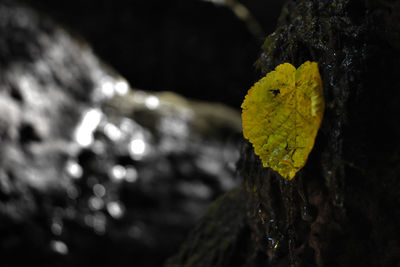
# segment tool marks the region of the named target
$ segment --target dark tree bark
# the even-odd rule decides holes
[[[323,83],[326,106],[324,118],[313,150],[304,169],[300,171],[292,181],[287,181],[271,170],[263,168],[261,162],[254,154],[251,144],[244,142],[238,168],[244,182],[242,188],[219,200],[182,247],[180,252],[168,262],[167,266],[396,266],[400,264],[400,141],[400,89],[399,74],[400,52],[400,1],[301,0],[288,2],[282,12],[276,31],[267,37],[257,64],[263,74],[267,73],[283,62],[289,62],[297,67],[307,60],[318,62]],[[224,202],[229,201],[237,202],[243,198],[247,206],[239,205],[235,209]],[[229,236],[230,245],[214,242],[222,236]],[[224,227],[217,226],[220,221],[225,221]],[[235,218],[227,222],[225,218]]]

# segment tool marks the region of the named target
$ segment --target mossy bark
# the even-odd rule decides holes
[[[194,232],[181,251],[168,266],[396,266],[400,263],[400,178],[400,122],[400,81],[398,74],[400,59],[400,39],[398,19],[400,15],[400,1],[301,0],[288,2],[282,12],[276,31],[267,37],[260,57],[256,64],[264,75],[283,62],[290,62],[297,67],[307,60],[318,62],[322,78],[326,105],[324,119],[313,150],[304,169],[291,181],[284,180],[276,173],[263,167],[249,143],[244,142],[238,168],[243,180],[243,193],[239,196],[246,199],[246,207],[242,209],[219,207],[218,216],[206,218]],[[230,225],[238,222],[246,214],[245,224],[229,239],[232,244],[210,247],[205,244],[226,234],[221,230],[205,236],[208,226],[233,217]],[[238,247],[240,242],[242,256],[232,263],[232,254],[227,253],[226,247]],[[208,264],[209,257],[217,253],[225,258],[217,264]],[[195,255],[205,255],[196,265],[189,264]],[[195,249],[189,249],[192,240],[197,240]],[[238,196],[216,202],[234,201]],[[197,238],[202,235],[202,242]]]

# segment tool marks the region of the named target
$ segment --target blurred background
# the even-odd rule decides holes
[[[33,0],[20,1],[1,0],[0,5],[0,244],[1,266],[24,266],[28,264],[45,266],[161,266],[167,257],[171,256],[214,199],[241,183],[234,169],[239,156],[241,134],[240,105],[246,92],[260,76],[253,66],[266,35],[273,32],[283,1],[231,0],[202,1],[198,0],[142,1],[99,0],[71,1]]]

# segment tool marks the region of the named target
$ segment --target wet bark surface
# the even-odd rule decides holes
[[[243,196],[246,200],[246,220],[236,216],[243,224],[242,230],[232,235],[246,235],[252,241],[240,242],[246,255],[232,264],[230,255],[214,266],[397,266],[400,261],[399,205],[400,147],[399,103],[400,98],[397,66],[400,58],[399,34],[394,24],[400,13],[399,1],[304,1],[289,1],[282,12],[277,29],[267,37],[257,64],[263,75],[272,70],[279,64],[288,61],[297,67],[307,60],[318,62],[323,84],[326,105],[324,119],[313,150],[304,169],[291,181],[286,181],[273,171],[264,168],[249,143],[244,141],[238,168],[243,181]],[[191,257],[199,254],[216,236],[200,236],[204,242],[196,242],[197,246],[188,250],[192,237],[183,246],[177,257],[171,259],[168,266],[205,266],[202,261],[192,262]],[[213,218],[205,217],[209,224],[214,224],[232,214],[238,214],[244,210],[221,208],[219,214]],[[235,238],[231,238],[233,247],[237,245]],[[197,237],[200,229],[192,233]]]

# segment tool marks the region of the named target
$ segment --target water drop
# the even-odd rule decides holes
[[[123,80],[120,80],[115,83],[115,89],[116,93],[120,95],[124,95],[128,93],[129,89],[129,86],[127,82]]]
[[[148,109],[152,110],[156,109],[159,106],[160,102],[158,98],[158,97],[151,95],[147,97],[145,101],[145,105]]]
[[[52,250],[60,254],[64,255],[68,254],[68,248],[66,244],[64,242],[56,240],[52,240],[50,243],[50,246]]]
[[[109,77],[104,77],[101,81],[101,93],[107,98],[111,98],[113,97],[115,93],[113,80]]]
[[[65,171],[66,169],[67,174],[73,178],[77,179],[81,178],[82,174],[83,174],[83,170],[81,166],[75,161],[71,160],[67,161],[67,162],[65,166]]]
[[[104,186],[100,184],[95,184],[93,187],[93,192],[96,196],[100,198],[105,196],[106,192],[106,190]]]
[[[71,185],[67,187],[67,194],[69,198],[74,200],[75,199],[80,195],[79,191],[75,186]]]
[[[76,129],[75,132],[74,136],[77,143],[83,147],[87,147],[91,145],[93,141],[93,133],[94,131],[97,127],[100,122],[103,115],[103,113],[98,109],[91,109],[85,113],[82,120]]]
[[[93,197],[90,197],[88,201],[88,205],[91,210],[99,210],[103,208],[104,206],[104,201],[100,198],[95,196],[91,196]]]
[[[127,174],[127,169],[124,167],[120,165],[115,165],[111,170],[109,176],[114,180],[119,181],[125,178]]]
[[[117,141],[121,139],[122,135],[122,133],[120,129],[118,127],[111,123],[107,123],[104,127],[104,130],[103,128],[104,133],[109,139],[113,141]]]
[[[122,203],[116,201],[112,201],[112,202],[107,203],[107,210],[108,212],[112,217],[116,219],[120,219],[124,214],[125,210],[124,205],[123,207]]]
[[[275,251],[278,247],[279,245],[279,240],[277,240],[271,237],[266,238],[268,239],[269,247]]]
[[[128,169],[127,167],[126,177],[125,175],[125,180],[128,182],[135,182],[138,178],[138,174],[137,170],[133,167],[129,167]]]
[[[54,235],[61,235],[63,228],[63,224],[61,220],[59,219],[53,219],[53,221],[51,225],[51,230]]]
[[[143,155],[146,149],[146,143],[141,139],[134,139],[130,142],[129,146],[129,150],[131,155],[134,159],[140,159]]]

